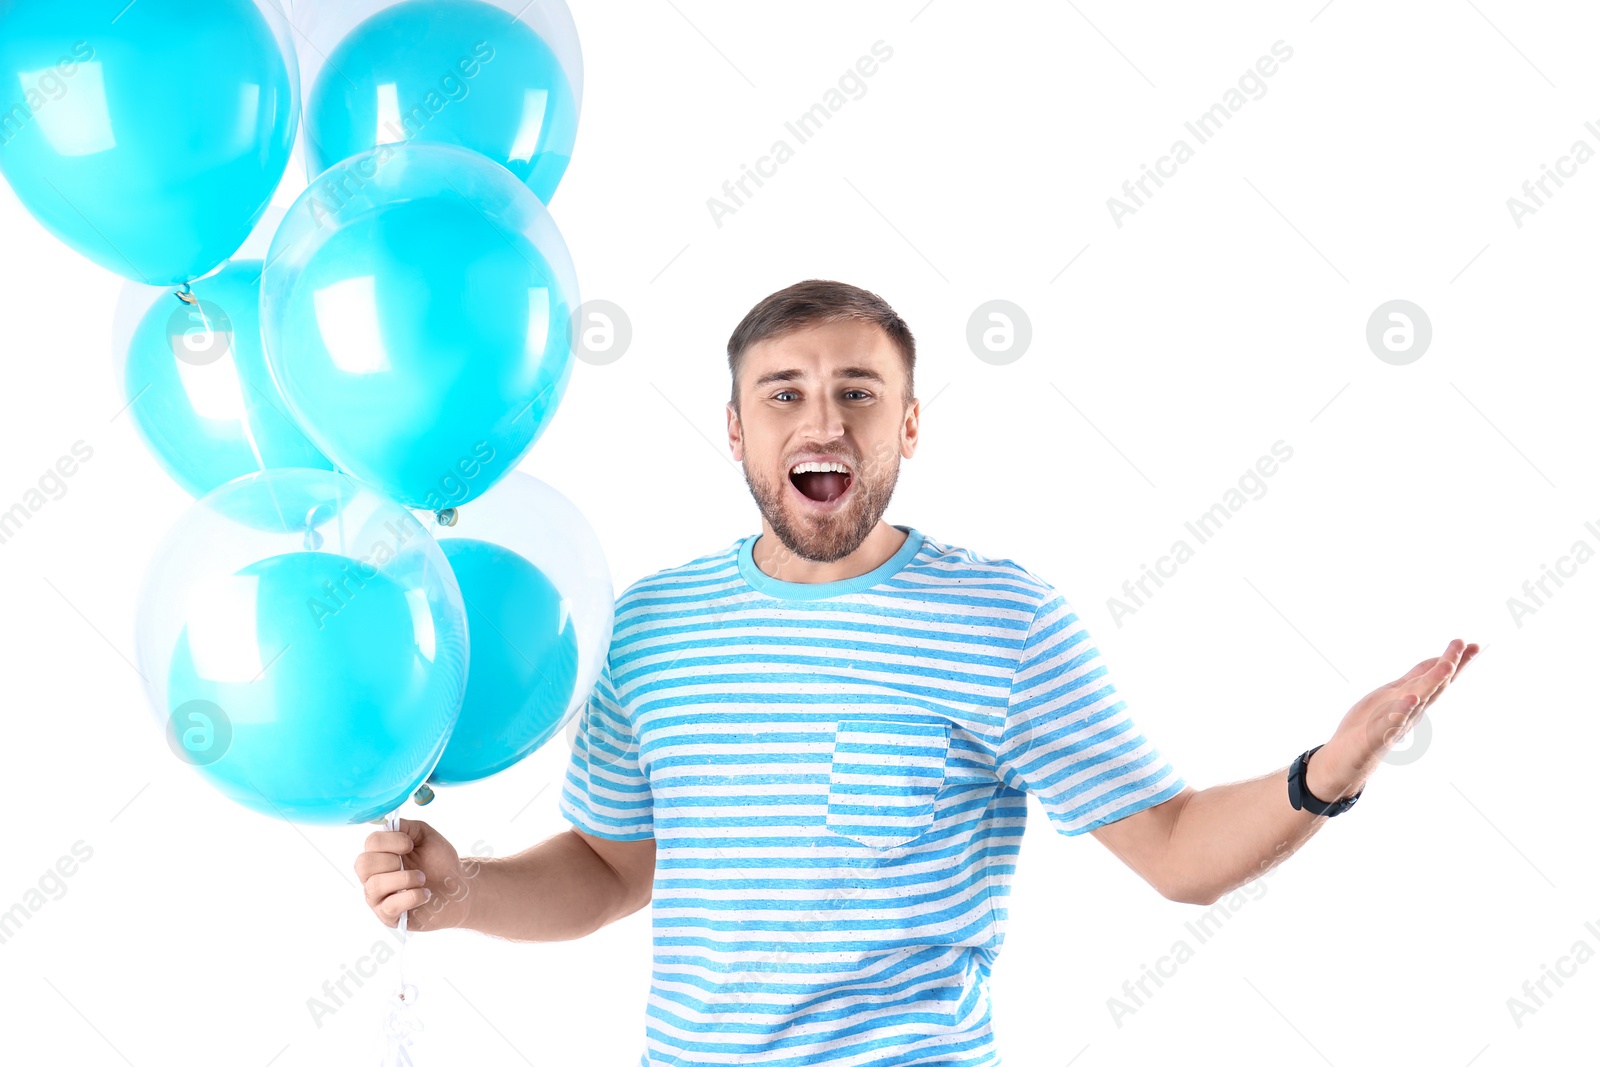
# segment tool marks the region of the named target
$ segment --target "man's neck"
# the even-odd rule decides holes
[[[905,532],[882,520],[852,553],[832,562],[819,562],[802,558],[790,551],[779,539],[770,524],[763,518],[763,531],[752,548],[752,558],[757,568],[770,577],[783,581],[811,584],[844,580],[866,574],[889,560],[905,543],[907,536]]]

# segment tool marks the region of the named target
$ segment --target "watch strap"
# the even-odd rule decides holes
[[[1332,817],[1347,811],[1361,797],[1361,790],[1351,796],[1332,801],[1324,801],[1310,792],[1306,785],[1305,776],[1309,759],[1323,746],[1319,745],[1299,755],[1288,772],[1288,793],[1291,806],[1296,810],[1304,810],[1319,816]]]

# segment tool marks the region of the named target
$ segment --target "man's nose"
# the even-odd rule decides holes
[[[803,429],[817,441],[831,441],[843,436],[845,431],[845,423],[843,407],[831,398],[824,397],[808,401],[804,416]]]

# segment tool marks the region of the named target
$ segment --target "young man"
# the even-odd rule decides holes
[[[913,397],[914,341],[904,322],[876,295],[838,282],[806,281],[765,298],[729,339],[728,440],[762,514],[762,533],[632,584],[618,600],[611,653],[579,726],[559,806],[573,828],[517,855],[464,868],[451,844],[423,822],[372,834],[356,864],[370,906],[391,927],[407,909],[411,930],[464,927],[519,941],[571,940],[651,904],[655,951],[643,1067],[762,1063],[851,1067],[989,1067],[1000,1062],[991,1037],[987,977],[1002,944],[1005,904],[1032,792],[1062,834],[1091,833],[1167,899],[1208,905],[1289,855],[1359,792],[1384,755],[1479,649],[1458,641],[1353,706],[1323,747],[1259,779],[1194,790],[1134,724],[1082,622],[1059,592],[1014,561],[984,557],[883,519],[899,470],[918,445],[919,403]]]

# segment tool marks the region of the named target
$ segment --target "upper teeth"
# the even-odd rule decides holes
[[[826,472],[848,473],[847,467],[841,463],[833,462],[805,462],[796,465],[791,472],[796,474],[801,473]]]

